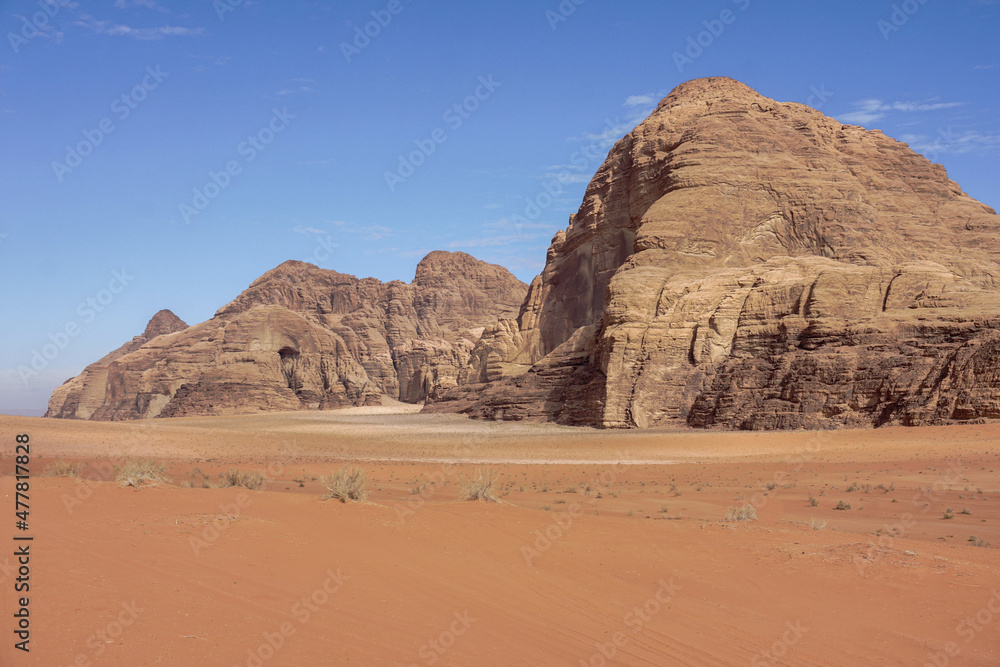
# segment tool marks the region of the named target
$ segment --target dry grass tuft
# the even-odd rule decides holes
[[[822,530],[826,527],[828,522],[825,520],[813,518],[811,517],[808,521],[808,526],[814,530]]]
[[[366,475],[363,469],[353,466],[345,465],[339,472],[335,472],[321,479],[322,483],[327,487],[327,492],[322,499],[335,499],[345,503],[349,501],[362,501],[367,498],[366,485]]]
[[[730,522],[757,520],[756,508],[751,504],[746,504],[741,507],[732,506],[727,509],[725,521]]]
[[[500,502],[499,498],[493,493],[493,487],[496,481],[497,477],[496,473],[489,471],[477,470],[475,477],[463,485],[461,499],[469,501],[496,502]]]
[[[44,475],[50,477],[79,477],[83,466],[78,463],[72,463],[65,461],[57,460],[45,469]]]
[[[138,489],[144,485],[154,485],[158,483],[168,483],[169,481],[164,475],[166,464],[144,459],[129,459],[123,465],[115,467],[115,480],[125,487],[131,486]]]
[[[251,490],[259,490],[264,484],[265,480],[264,476],[257,472],[245,472],[230,468],[226,472],[219,475],[220,482],[219,487],[242,487]]]

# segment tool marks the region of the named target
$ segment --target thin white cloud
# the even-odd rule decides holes
[[[123,36],[141,40],[157,40],[167,37],[184,36],[200,36],[205,34],[205,29],[201,27],[191,28],[170,25],[146,28],[135,28],[130,26],[97,19],[87,15],[82,15],[80,20],[76,21],[76,25],[84,27],[98,34],[112,36]]]
[[[51,40],[55,43],[61,43],[64,35],[65,34],[50,24],[44,24],[40,26],[36,25],[25,16],[18,14],[13,14],[13,16],[21,21],[34,25],[37,31],[37,35]]]
[[[485,228],[491,229],[514,230],[518,232],[527,229],[552,229],[553,225],[542,223],[521,223],[515,222],[510,218],[502,218],[500,219],[484,223]]]
[[[657,100],[651,95],[633,95],[626,98],[623,106],[629,107],[644,106],[648,106],[656,104]]]
[[[950,128],[938,130],[937,136],[907,134],[901,136],[901,140],[909,144],[912,149],[930,157],[943,153],[961,154],[984,150],[990,151],[1000,149],[1000,134],[983,133],[975,130],[968,130],[961,132],[957,132]]]
[[[537,235],[512,234],[514,235],[501,235],[453,241],[448,244],[448,248],[469,248],[492,247],[504,246],[523,243],[526,239]]]
[[[293,229],[295,233],[311,235],[325,235],[329,233],[327,231],[312,227],[296,225]]]
[[[386,226],[377,224],[367,224],[361,225],[341,220],[325,220],[324,222],[331,224],[338,228],[342,233],[355,234],[366,241],[376,241],[395,236],[394,230]]]
[[[855,109],[847,113],[836,116],[842,122],[852,124],[865,125],[882,119],[894,112],[906,113],[929,112],[950,109],[963,106],[964,102],[937,102],[933,101],[923,102],[887,102],[877,99],[867,99],[854,103]]]
[[[303,92],[314,92],[313,88],[306,86],[300,86],[295,89],[285,89],[277,91],[275,95],[281,96]]]
[[[115,0],[115,7],[123,9],[133,7],[140,7],[167,13],[166,9],[153,0]]]

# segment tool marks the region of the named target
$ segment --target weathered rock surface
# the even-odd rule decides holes
[[[140,337],[95,364],[54,392],[47,416],[106,420],[336,407],[380,403],[384,396],[410,402],[422,401],[427,394],[456,385],[483,330],[517,314],[527,288],[504,268],[485,263],[463,253],[433,252],[419,263],[413,283],[358,278],[291,260],[266,273],[210,320],[190,328],[159,313]]]
[[[963,193],[942,168],[881,133],[844,125],[807,106],[775,102],[728,78],[689,81],[673,91],[647,120],[616,144],[588,187],[579,211],[552,241],[544,271],[532,283],[516,322],[501,322],[482,336],[459,379],[469,385],[434,393],[427,410],[460,412],[486,418],[545,420],[609,427],[641,427],[671,424],[756,429],[938,423],[1000,416],[1000,219],[993,210]]]
[[[168,335],[185,329],[189,326],[169,310],[161,310],[150,319],[143,334],[135,337],[127,343],[86,368],[81,375],[70,379],[54,391],[45,416],[50,417],[88,419],[103,406],[106,388],[111,365],[119,359],[137,350],[158,336]]]

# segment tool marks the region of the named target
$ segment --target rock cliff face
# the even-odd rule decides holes
[[[422,401],[428,393],[456,385],[483,330],[501,319],[516,316],[527,287],[504,269],[461,253],[433,252],[419,263],[413,283],[383,282],[370,278],[362,279],[290,260],[264,275],[208,321],[189,328],[167,311],[157,314],[142,335],[90,367],[54,392],[46,416],[101,420],[113,420],[349,406],[381,402],[383,396],[410,402]]]
[[[159,336],[171,334],[185,329],[189,326],[169,310],[161,310],[151,318],[143,334],[135,337],[127,343],[86,368],[82,374],[68,380],[55,391],[50,399],[46,417],[89,419],[103,407],[106,387],[112,364]]]
[[[641,427],[672,424],[753,429],[921,424],[1000,417],[1000,219],[993,210],[963,193],[942,168],[879,132],[844,125],[804,105],[776,102],[729,78],[690,81],[674,90],[648,119],[616,144],[588,187],[579,211],[552,241],[544,271],[532,283],[516,321],[504,321],[483,334],[460,378],[469,385],[434,393],[428,410],[455,411],[486,418],[547,420],[607,427]]]

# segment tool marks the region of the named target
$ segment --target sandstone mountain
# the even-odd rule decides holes
[[[483,334],[462,377],[471,384],[433,393],[427,410],[454,411],[485,418],[543,420],[608,427],[679,425],[756,429],[924,424],[1000,416],[1000,219],[993,210],[963,193],[942,168],[880,132],[843,124],[801,104],[776,102],[729,78],[691,80],[675,89],[644,122],[615,145],[587,188],[581,208],[551,243],[544,271],[533,282],[516,320],[502,321]]]
[[[487,264],[463,253],[432,252],[419,263],[412,284],[363,279],[291,260],[268,272],[206,322],[189,327],[166,310],[154,316],[144,334],[94,364],[54,392],[46,416],[101,420],[112,420],[336,407],[377,403],[385,396],[414,403],[457,383],[483,330],[517,314],[527,288],[503,267]]]
[[[693,80],[676,88],[644,122],[615,145],[589,185],[579,210],[551,243],[543,272],[527,288],[504,269],[459,253],[433,252],[420,263],[412,284],[358,278],[290,261],[267,273],[208,321],[190,328],[169,314],[157,314],[145,333],[55,390],[47,415],[100,420],[364,405],[388,398],[425,403],[424,409],[490,419],[543,420],[602,427],[681,426],[768,429],[922,424],[1000,418],[1000,219],[992,209],[966,195],[942,168],[882,133],[840,123],[805,105],[776,102],[729,78]]]

